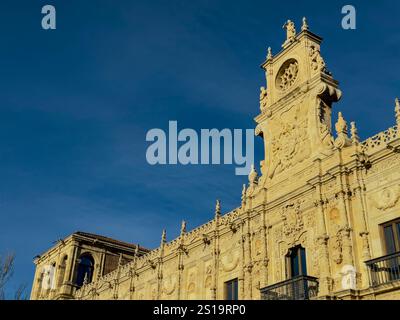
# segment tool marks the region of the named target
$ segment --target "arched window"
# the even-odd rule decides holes
[[[89,254],[83,254],[78,260],[77,276],[76,281],[77,286],[81,287],[85,280],[85,276],[88,284],[92,281],[94,266],[94,261],[93,257]]]

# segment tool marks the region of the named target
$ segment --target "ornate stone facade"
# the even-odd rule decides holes
[[[285,25],[287,36],[281,52],[274,56],[270,48],[264,66],[267,83],[260,92],[260,114],[256,118],[256,134],[262,137],[265,148],[265,157],[261,164],[261,174],[253,167],[249,175],[249,183],[243,187],[240,207],[226,214],[221,214],[221,203],[217,201],[214,219],[188,232],[183,221],[180,236],[168,243],[163,231],[160,247],[148,252],[144,249],[123,255],[130,259],[122,263],[123,254],[114,267],[104,274],[104,259],[105,247],[74,237],[67,238],[37,259],[37,267],[31,299],[224,299],[226,295],[226,283],[237,278],[239,299],[261,299],[260,289],[291,279],[294,272],[290,258],[296,248],[302,248],[308,275],[318,280],[318,292],[314,298],[327,299],[400,299],[400,283],[391,277],[390,285],[372,282],[371,273],[386,269],[372,268],[374,262],[369,260],[387,255],[385,240],[382,234],[382,225],[400,218],[400,102],[395,100],[396,125],[361,143],[354,121],[348,137],[348,126],[343,114],[339,112],[335,138],[332,132],[332,106],[342,98],[338,83],[327,69],[320,48],[322,39],[310,31],[307,22],[304,18],[301,32],[297,33],[293,22],[289,20]],[[93,253],[94,272],[91,280],[77,285],[79,258],[82,252]],[[43,287],[45,267],[55,264],[56,285],[46,293]],[[354,275],[353,281],[343,281],[349,275]]]

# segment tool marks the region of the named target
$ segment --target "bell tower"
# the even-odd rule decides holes
[[[300,33],[297,33],[293,22],[289,20],[283,26],[286,30],[287,36],[281,50],[278,54],[274,55],[269,47],[266,60],[262,65],[266,76],[267,88],[261,87],[260,100],[260,114],[254,119],[257,123],[256,134],[263,137],[265,149],[265,159],[262,170],[267,180],[293,173],[302,168],[301,164],[310,159],[320,158],[332,154],[334,147],[331,131],[331,114],[332,104],[340,100],[341,92],[338,87],[338,83],[328,70],[320,52],[321,38],[310,31],[307,21],[304,17]]]

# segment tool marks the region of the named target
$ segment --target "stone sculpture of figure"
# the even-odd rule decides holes
[[[313,46],[310,48],[311,66],[313,71],[317,71],[326,72],[326,65],[324,60],[322,57],[319,49]]]
[[[267,52],[267,60],[268,60],[272,59],[273,55],[272,57],[272,51],[271,47],[268,47]]]
[[[302,22],[303,23],[302,26],[301,30],[304,31],[309,30],[308,22],[307,21],[306,17],[303,17]]]
[[[181,234],[187,233],[186,232],[186,221],[183,220],[181,226]]]
[[[261,87],[260,90],[260,109],[263,114],[266,111],[268,95],[267,93],[267,89],[266,89],[263,87]]]
[[[293,42],[295,38],[296,34],[295,24],[290,20],[288,20],[283,27],[287,32],[287,38],[285,43],[283,44],[285,45],[288,43]]]

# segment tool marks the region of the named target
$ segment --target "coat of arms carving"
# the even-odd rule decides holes
[[[299,234],[303,229],[304,225],[303,219],[301,213],[301,201],[297,201],[297,202],[284,206],[281,213],[282,214],[283,224],[283,234],[287,236],[295,236]]]
[[[309,157],[310,153],[310,144],[308,136],[307,109],[300,105],[282,114],[279,119],[276,119],[275,124],[272,129],[274,134],[271,140],[271,144],[272,162],[270,167],[269,176],[270,178],[301,162]]]

